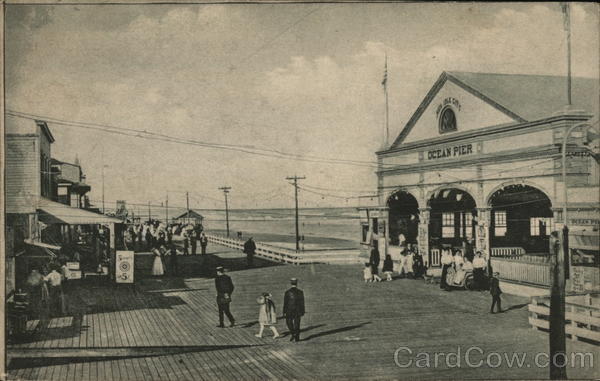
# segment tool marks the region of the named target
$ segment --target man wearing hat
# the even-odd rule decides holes
[[[217,274],[215,281],[215,285],[217,292],[217,301],[219,316],[219,325],[216,327],[223,328],[224,326],[224,314],[227,315],[230,322],[230,327],[233,327],[235,324],[235,320],[232,315],[230,311],[231,295],[234,289],[233,283],[230,277],[224,274],[224,268],[220,266],[216,268]]]
[[[290,341],[300,341],[299,337],[300,331],[300,324],[301,318],[305,313],[304,295],[302,290],[297,288],[298,281],[295,277],[290,280],[291,288],[286,291],[284,297],[283,315],[286,319],[286,323],[291,335]]]
[[[494,272],[492,277],[490,281],[490,292],[492,296],[492,303],[490,313],[494,314],[494,308],[497,304],[497,310],[499,313],[502,312],[501,305],[501,300],[500,296],[502,292],[499,285],[499,278],[498,280],[499,272]]]

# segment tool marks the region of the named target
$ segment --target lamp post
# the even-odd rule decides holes
[[[559,232],[553,232],[550,241],[550,251],[553,256],[551,270],[552,278],[552,282],[550,302],[549,340],[550,348],[550,379],[567,379],[566,364],[563,363],[559,364],[557,360],[560,355],[566,357],[565,316],[565,297],[566,269],[570,265],[564,261],[568,256],[568,192],[566,162],[567,156],[566,152],[567,148],[568,139],[572,132],[577,128],[586,126],[591,127],[590,122],[584,122],[575,124],[567,129],[563,137],[562,148],[563,211],[563,229]]]

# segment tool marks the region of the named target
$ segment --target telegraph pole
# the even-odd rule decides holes
[[[187,213],[186,215],[188,224],[189,224],[190,216],[189,199],[189,194],[186,190],[186,205]]]
[[[168,210],[168,191],[167,191],[165,207],[166,209],[166,225],[170,224],[169,223]]]
[[[565,250],[567,250],[565,243],[566,237],[568,230],[564,229],[552,233],[550,237],[551,267],[552,284],[550,302],[549,342],[550,352],[550,379],[567,379],[566,366],[566,347],[565,324]]]
[[[226,221],[226,227],[227,237],[231,236],[230,235],[229,225],[228,206],[228,194],[231,188],[232,187],[226,186],[225,186],[218,188],[224,192],[225,201]]]
[[[151,205],[149,200],[148,202],[148,221],[152,220],[151,219]]]
[[[296,249],[298,252],[299,248],[299,240],[300,242],[299,233],[299,228],[298,207],[298,186],[297,181],[305,179],[305,176],[299,177],[295,175],[292,177],[286,177],[286,180],[294,180],[293,184],[295,189],[295,222],[296,244]]]

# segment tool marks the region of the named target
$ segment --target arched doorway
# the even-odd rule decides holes
[[[430,247],[435,248],[450,247],[462,247],[465,240],[475,239],[476,211],[476,203],[473,197],[467,192],[463,190],[455,188],[448,188],[435,191],[427,202],[430,209],[430,222],[429,227]]]
[[[506,186],[492,193],[488,200],[492,210],[490,228],[490,247],[519,247],[530,253],[546,253],[548,249],[548,238],[553,226],[553,214],[550,200],[545,193],[534,187],[522,184],[515,184]]]
[[[418,235],[419,212],[417,199],[409,193],[404,191],[397,191],[391,195],[388,199],[387,205],[389,209],[389,223],[390,245],[394,246],[398,246],[400,233],[404,235],[407,243],[416,244]]]

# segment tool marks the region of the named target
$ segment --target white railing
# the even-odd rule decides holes
[[[441,250],[439,249],[430,249],[429,258],[429,266],[432,267],[437,267],[441,266]]]
[[[294,250],[283,248],[259,242],[255,242],[256,246],[256,255],[272,261],[294,264],[300,264],[319,263],[317,261],[299,256],[297,252]],[[205,234],[209,241],[209,242],[236,249],[243,250],[245,241],[235,238],[229,238],[212,234]]]
[[[566,321],[565,330],[567,335],[570,335],[571,339],[576,341],[581,338],[594,341],[600,345],[600,307],[598,304],[598,294],[595,299],[589,294],[583,296],[585,297],[583,303],[577,303],[574,301],[570,301],[571,297],[567,297],[565,304],[566,313],[565,314]],[[549,330],[550,326],[550,297],[532,297],[531,301],[528,307],[530,315],[528,319],[529,323],[534,329],[543,330]]]
[[[491,260],[491,265],[494,272],[499,272],[501,280],[502,279],[537,285],[546,286],[551,286],[550,268],[550,264],[530,261],[526,261],[521,259],[515,259],[492,257]]]
[[[516,257],[525,254],[525,250],[523,248],[519,247],[497,247],[495,248],[491,248],[491,256],[494,257]]]

